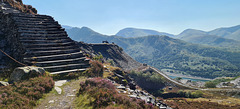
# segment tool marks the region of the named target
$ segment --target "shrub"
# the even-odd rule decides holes
[[[216,83],[209,81],[211,82],[206,82],[205,85],[206,88],[216,88]]]
[[[93,56],[93,60],[102,61],[103,57],[103,56],[99,51],[99,55],[96,55],[94,58]]]
[[[157,73],[153,72],[145,72],[147,73],[141,72],[132,71],[131,70],[130,75],[139,86],[143,89],[147,91],[155,96],[161,96],[161,91],[165,86],[166,81],[164,77],[163,77]]]
[[[239,105],[234,106],[224,105],[219,104],[214,102],[204,101],[187,101],[186,99],[182,98],[173,98],[175,99],[165,100],[165,103],[169,106],[174,109],[239,109]]]
[[[80,88],[78,93],[78,97],[76,101],[77,105],[77,107],[82,107],[82,108],[86,107],[99,108],[107,108],[109,109],[114,107],[115,108],[128,108],[143,109],[148,108],[146,109],[156,108],[151,105],[145,103],[145,101],[141,100],[133,99],[121,94],[118,94],[114,86],[110,81],[100,78],[91,78],[93,79],[89,79],[84,82],[80,83]],[[85,98],[89,98],[92,100],[85,99],[85,101],[82,100]]]
[[[110,66],[114,66],[115,65],[115,61],[114,63],[113,59],[109,59],[106,61],[112,65]]]
[[[102,63],[98,61],[94,60],[92,61],[90,61],[91,67],[89,69],[82,73],[83,76],[93,77],[97,76],[98,77],[102,77],[103,75],[103,70],[104,68]]]
[[[198,98],[203,96],[203,92],[199,90],[192,92],[188,91],[186,92],[182,90],[179,90],[177,94],[179,95],[179,97],[193,98]]]
[[[203,96],[203,92],[199,90],[198,91],[192,92],[191,95],[193,98],[198,98]]]
[[[53,88],[54,84],[54,82],[52,78],[50,77],[35,77],[37,78],[32,78],[27,81],[24,81],[16,83],[16,81],[13,85],[2,87],[0,87],[0,108],[7,108],[11,109],[16,108],[34,108],[32,107],[36,105],[35,101],[41,98],[42,98],[44,93],[48,93]]]

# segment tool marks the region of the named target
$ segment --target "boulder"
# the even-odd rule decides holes
[[[122,85],[118,86],[117,85],[117,89],[127,90],[126,89],[126,87]]]
[[[0,86],[8,86],[10,84],[7,82],[0,81]]]
[[[15,68],[13,72],[10,77],[10,81],[9,79],[10,82],[14,82],[22,80],[24,80],[35,77],[42,75],[46,74],[45,73],[45,72],[44,68],[39,67],[27,66],[25,67],[21,67]]]

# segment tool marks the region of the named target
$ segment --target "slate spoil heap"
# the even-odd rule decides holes
[[[11,27],[16,30],[15,34],[11,36],[17,40],[19,48],[22,48],[18,58],[20,61],[27,65],[32,65],[45,68],[51,74],[70,73],[68,72],[84,71],[89,65],[89,60],[87,60],[76,43],[72,39],[68,37],[67,33],[65,31],[58,22],[54,20],[51,16],[43,15],[36,15],[23,13],[15,11],[10,11],[4,10],[0,13],[6,19],[8,19],[7,23],[11,22],[14,27]],[[6,33],[8,36],[12,34]],[[9,26],[5,28],[10,28]],[[5,5],[8,6],[10,5]],[[9,8],[11,7],[6,7]],[[5,24],[8,25],[10,24]]]

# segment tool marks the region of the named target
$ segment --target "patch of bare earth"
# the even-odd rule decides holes
[[[84,78],[80,78],[77,80],[73,80],[69,81],[59,88],[63,89],[62,90],[62,94],[58,94],[55,90],[55,89],[50,93],[46,94],[45,98],[44,98],[38,102],[40,102],[39,105],[36,106],[35,109],[73,109],[74,107],[74,101],[76,97],[77,92],[80,87],[79,85],[80,83],[81,82],[85,80]]]

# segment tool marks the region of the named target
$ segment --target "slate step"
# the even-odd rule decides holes
[[[62,71],[66,70],[77,69],[86,68],[90,66],[89,64],[85,63],[82,63],[78,64],[72,64],[62,65],[54,66],[42,67],[45,69],[50,72]]]
[[[46,56],[51,55],[64,54],[76,52],[79,52],[81,50],[78,48],[74,49],[70,49],[62,50],[52,50],[38,51],[28,51],[23,55],[33,56],[37,57],[38,56]]]
[[[57,47],[61,46],[61,47],[65,46],[69,46],[73,44],[75,44],[75,43],[71,41],[72,42],[58,43],[53,43],[39,44],[29,44],[23,43],[24,46],[28,48],[32,48],[43,47]]]
[[[19,42],[31,44],[33,43],[38,44],[51,43],[62,43],[69,42],[73,41],[69,38],[67,39],[62,39],[48,40],[47,39],[41,40],[34,40],[28,39],[22,40],[24,39],[18,41],[21,41]]]
[[[79,48],[79,46],[75,45],[68,45],[70,46],[66,46],[52,47],[45,48],[45,47],[32,48],[28,48],[29,51],[37,51],[50,50],[61,50],[70,49]]]
[[[52,31],[61,30],[65,31],[65,29],[63,28],[54,27],[48,28],[25,28],[21,27],[23,28],[18,28],[18,31]]]
[[[30,63],[37,66],[42,67],[50,66],[63,65],[70,64],[83,63],[87,63],[89,62],[84,60],[87,58],[84,57],[80,57],[82,58],[67,59],[56,60],[50,61],[35,62],[34,61],[30,62],[25,61],[27,62],[25,63],[29,63],[30,65]]]
[[[22,35],[29,34],[59,34],[63,33],[68,34],[66,32],[62,30],[57,30],[59,31],[18,31],[21,35],[24,34]]]
[[[68,34],[64,31],[54,31],[50,32],[22,32],[24,33],[19,32],[21,36],[28,35],[48,35],[55,34],[53,35],[59,34],[63,34],[67,35]]]
[[[30,62],[35,61],[36,62],[51,61],[65,59],[72,59],[82,57],[84,57],[83,53],[80,51],[81,52],[76,52],[64,54],[52,55],[45,56],[31,57],[25,57],[24,60]]]
[[[29,24],[33,23],[42,24],[54,23],[56,21],[50,20],[34,20],[36,21],[32,20],[15,20],[15,23],[18,24],[23,24],[24,23]]]
[[[18,24],[17,26],[19,29],[24,28],[42,28],[40,29],[49,28],[62,28],[59,24],[55,24],[43,25],[44,24],[40,25],[34,25],[36,24],[32,25],[23,24]]]
[[[68,73],[81,72],[85,71],[87,69],[84,68],[82,69],[75,69],[62,71],[54,72],[49,73],[53,75],[57,74]]]
[[[13,17],[13,20],[19,22],[31,22],[44,21],[42,22],[46,21],[44,22],[51,22],[49,21],[54,22],[54,19],[48,18],[25,18],[21,17],[23,18],[17,17]]]
[[[59,23],[57,22],[16,22],[14,23],[18,26],[31,26],[35,27],[34,26],[44,25],[48,26],[46,25],[59,25]]]
[[[53,17],[46,15],[36,15],[23,13],[11,13],[12,16],[16,17],[20,17],[27,18],[25,17],[30,18],[53,18]]]
[[[18,24],[18,29],[21,30],[34,30],[34,29],[38,30],[39,29],[43,30],[56,29],[64,29],[59,25],[47,25],[43,26],[39,25],[31,26],[32,27],[28,26],[24,25],[25,26],[19,26]]]
[[[29,34],[21,34],[20,37],[49,37],[62,36],[67,36],[67,34],[65,33],[49,34],[31,34],[27,33]]]
[[[50,35],[44,36],[40,35],[38,36],[21,36],[20,35],[19,40],[53,40],[60,39],[58,40],[64,39],[68,39],[70,38],[65,35],[61,35],[57,36]]]

